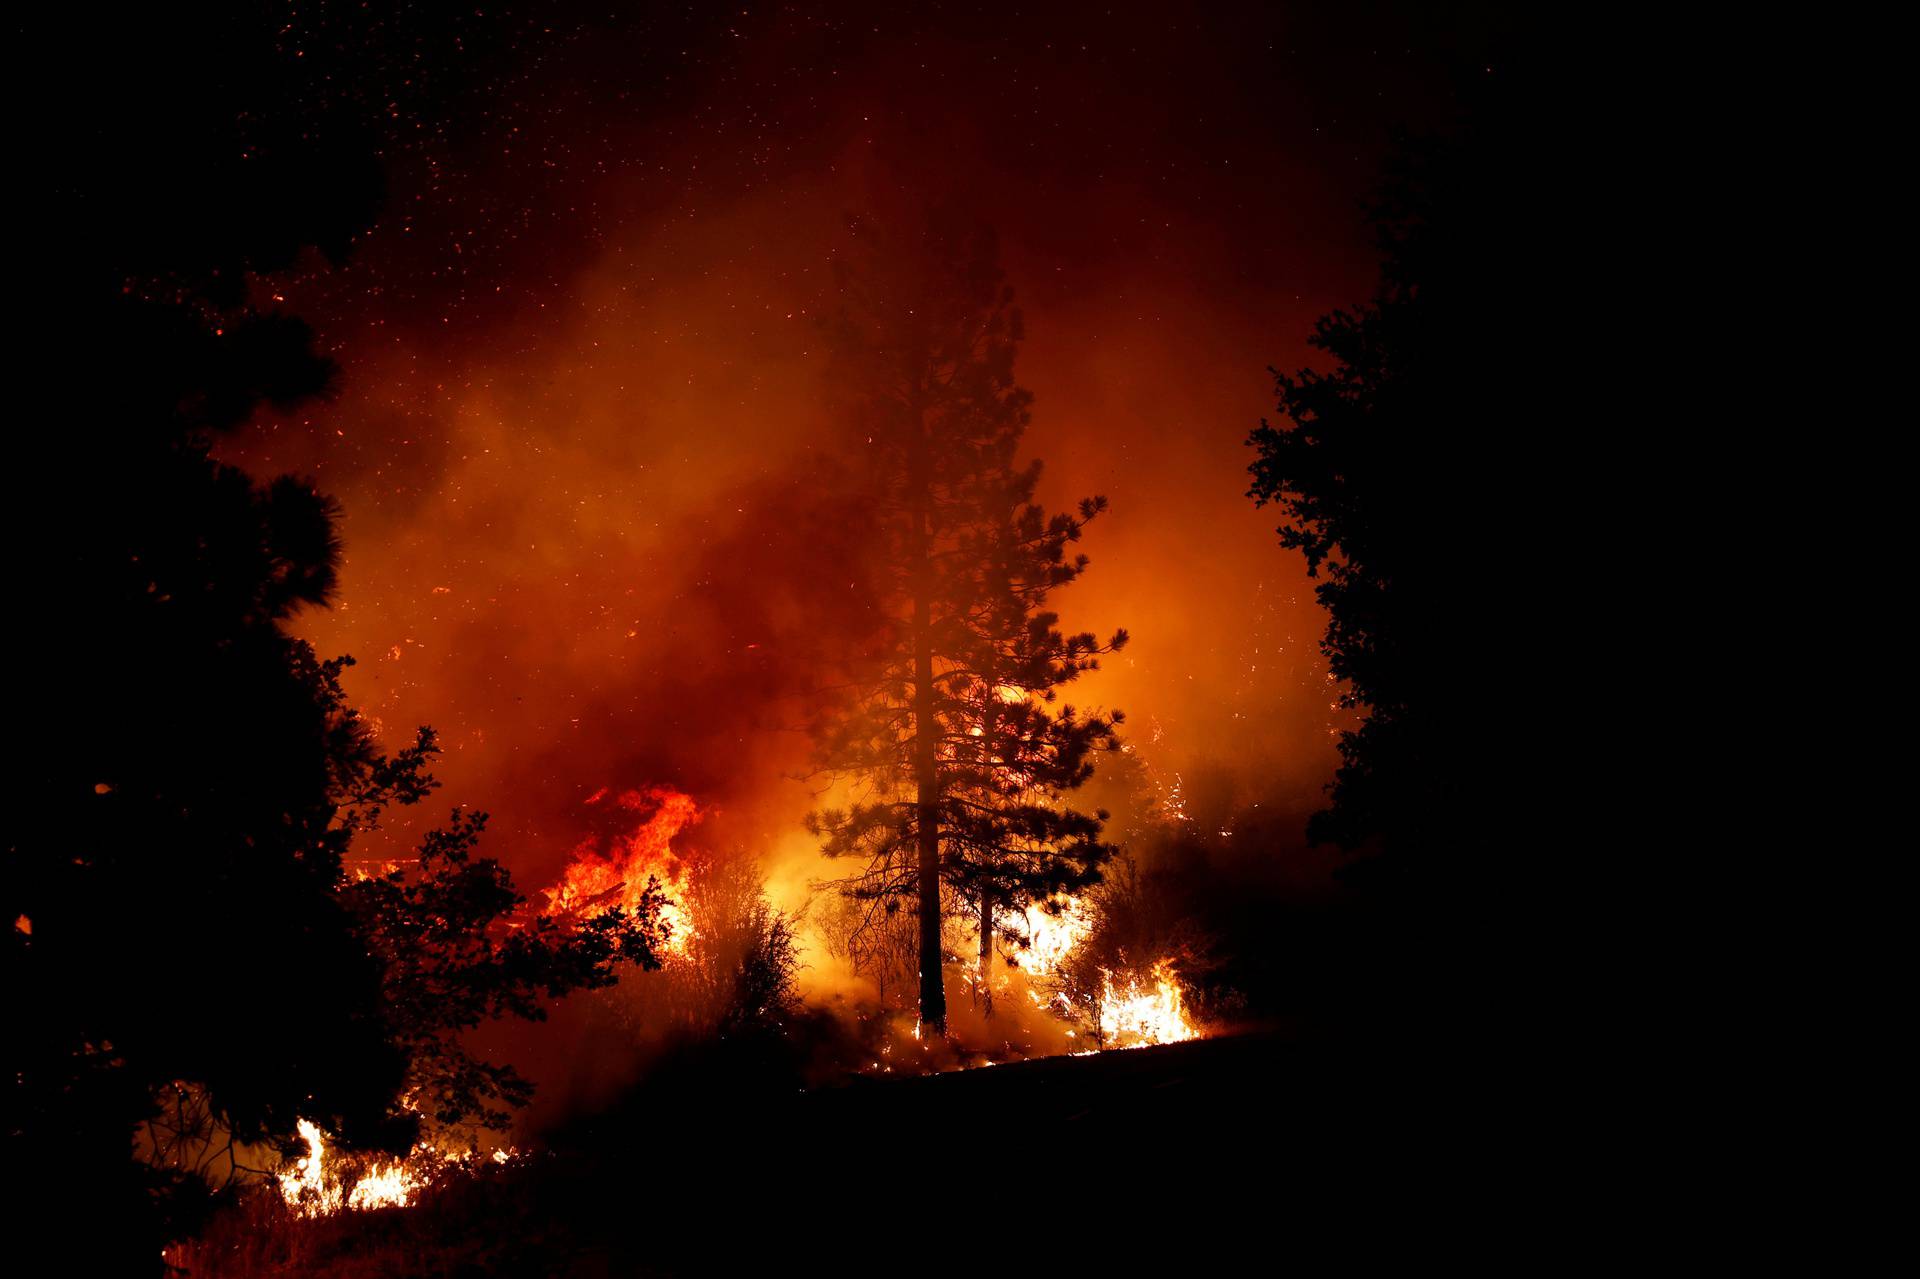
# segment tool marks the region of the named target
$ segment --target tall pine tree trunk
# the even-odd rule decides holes
[[[992,895],[982,889],[979,912],[979,932],[980,938],[977,981],[981,996],[984,1015],[990,1018],[993,1014],[991,983],[991,965],[994,932]]]
[[[912,635],[915,675],[915,766],[918,808],[918,856],[917,879],[919,936],[920,1022],[925,1031],[942,1036],[946,1032],[947,1016],[942,967],[940,889],[938,730],[934,708],[931,601],[933,585],[929,547],[928,504],[931,500],[928,449],[924,421],[918,422],[914,471],[913,620]]]
[[[984,874],[979,889],[979,917],[978,921],[979,943],[977,982],[981,995],[984,1015],[989,1018],[993,1015],[991,985],[994,926],[993,919],[994,897],[988,885],[987,878]],[[981,749],[984,761],[991,766],[996,760],[997,738],[997,686],[989,689],[983,701],[981,715]]]

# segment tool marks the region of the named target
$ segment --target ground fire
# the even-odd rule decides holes
[[[1177,972],[1171,959],[1163,958],[1152,963],[1143,978],[1138,972],[1119,975],[1108,969],[1099,969],[1099,989],[1092,1001],[1096,1041],[1102,1048],[1128,1048],[1182,1042],[1199,1037],[1200,1033],[1187,1016]],[[1083,900],[1070,895],[1047,905],[1028,906],[1022,919],[1027,945],[1011,957],[1012,965],[1026,974],[1056,987],[1050,997],[1029,985],[1030,1002],[1070,1018],[1078,1002],[1064,984],[1063,974],[1076,949],[1092,932],[1096,924]]]
[[[580,922],[613,908],[642,909],[650,886],[662,921],[671,929],[663,956],[668,966],[687,962],[702,937],[694,921],[692,859],[674,843],[706,816],[695,798],[669,785],[650,785],[617,791],[603,786],[584,801],[585,807],[617,814],[618,830],[580,838],[556,883],[543,893],[543,914],[558,920]],[[1083,999],[1070,987],[1070,962],[1097,927],[1095,913],[1081,897],[1068,895],[1029,907],[1005,923],[1022,944],[1010,953],[1003,989],[1024,985],[1037,1015],[1072,1023],[1088,1008],[1092,1025],[1065,1032],[1070,1042],[1125,1049],[1188,1041],[1200,1033],[1187,1015],[1177,972],[1169,959],[1156,960],[1144,973],[1117,974],[1102,967],[1097,991]],[[338,1153],[320,1127],[303,1119],[297,1127],[306,1150],[275,1177],[281,1197],[292,1212],[307,1217],[411,1205],[424,1189],[474,1170],[480,1157],[471,1152],[450,1152],[425,1139],[400,1158],[365,1157]],[[890,1075],[909,1057],[884,1047],[871,1072]],[[508,1146],[492,1153],[490,1162],[505,1163],[517,1154]],[[941,1069],[923,1057],[919,1069]],[[925,1043],[917,1023],[912,1038]]]
[[[1127,978],[1124,988],[1118,986],[1112,973],[1104,973],[1098,1014],[1103,1044],[1120,1048],[1180,1042],[1196,1038],[1198,1033],[1186,1018],[1178,980],[1169,962],[1162,960],[1151,966],[1149,984],[1144,986],[1134,977]]]
[[[329,1139],[315,1124],[303,1119],[298,1122],[298,1131],[307,1151],[275,1178],[282,1198],[292,1212],[307,1217],[325,1216],[348,1210],[407,1207],[424,1188],[460,1169],[473,1167],[482,1157],[472,1153],[450,1154],[426,1142],[419,1143],[406,1155],[396,1159],[347,1158],[329,1151]],[[485,1157],[488,1162],[505,1165],[519,1153],[505,1146]]]

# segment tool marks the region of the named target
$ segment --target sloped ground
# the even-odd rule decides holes
[[[1291,1131],[1322,1142],[1330,1116],[1305,1114],[1319,1103],[1296,1095],[1285,1081],[1322,1073],[1316,1055],[1278,1035],[1253,1035],[988,1067],[924,1077],[858,1078],[778,1099],[726,1098],[677,1116],[655,1113],[659,1176],[648,1175],[625,1116],[583,1129],[555,1159],[588,1219],[645,1221],[659,1248],[649,1256],[617,1239],[576,1259],[580,1274],[623,1274],[622,1266],[655,1266],[665,1273],[729,1273],[765,1267],[867,1274],[905,1268],[922,1275],[1121,1264],[1127,1269],[1209,1248],[1262,1247],[1268,1213],[1250,1216],[1242,1204],[1259,1201],[1278,1185],[1276,1157]]]
[[[418,1208],[317,1222],[293,1258],[210,1273],[375,1276],[793,1274],[1265,1273],[1288,1261],[1412,1260],[1448,1252],[1501,1225],[1504,1201],[1486,1194],[1470,1116],[1434,1115],[1429,1094],[1416,1109],[1381,1084],[1396,1073],[1271,1033],[1005,1065],[929,1077],[857,1078],[831,1087],[773,1094],[717,1078],[672,1089],[645,1087],[621,1111],[579,1124],[543,1156],[444,1193]]]

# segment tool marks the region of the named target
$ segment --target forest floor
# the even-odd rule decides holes
[[[308,1224],[297,1249],[241,1265],[195,1266],[196,1275],[483,1276],[726,1275],[770,1270],[844,1274],[1136,1273],[1166,1267],[1243,1270],[1265,1256],[1405,1257],[1425,1252],[1434,1229],[1464,1226],[1451,1210],[1477,1214],[1470,1187],[1432,1177],[1432,1125],[1399,1123],[1353,1070],[1355,1059],[1272,1032],[911,1077],[865,1078],[779,1095],[717,1085],[683,1097],[643,1087],[623,1109],[574,1125],[541,1154],[447,1189],[413,1208],[349,1214]],[[1391,1187],[1420,1166],[1418,1212]]]

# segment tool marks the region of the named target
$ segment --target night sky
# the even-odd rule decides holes
[[[340,605],[303,625],[320,650],[357,656],[348,687],[391,746],[427,722],[443,735],[442,798],[493,813],[492,852],[538,884],[583,834],[583,797],[604,786],[678,785],[718,812],[705,837],[771,854],[791,890],[819,870],[798,821],[810,800],[789,696],[812,677],[806,654],[833,624],[828,567],[797,529],[833,516],[808,502],[809,459],[839,446],[819,327],[848,211],[904,221],[935,202],[955,203],[993,224],[1028,323],[1018,374],[1037,397],[1028,450],[1045,461],[1049,504],[1103,492],[1114,505],[1085,542],[1094,566],[1059,602],[1068,626],[1131,629],[1136,642],[1075,696],[1128,711],[1131,741],[1164,785],[1181,785],[1199,820],[1224,824],[1237,806],[1302,815],[1318,803],[1341,724],[1316,646],[1325,624],[1301,565],[1245,496],[1246,433],[1271,406],[1269,365],[1301,365],[1314,317],[1367,296],[1375,260],[1359,211],[1395,127],[1444,128],[1493,43],[1484,14],[1425,17],[1418,6],[1195,16],[1141,7],[932,8],[912,16],[840,5],[757,7],[638,17],[512,7],[380,16],[303,6],[278,37],[279,68],[316,109],[373,128],[388,188],[379,218],[339,267],[320,260],[255,283],[256,295],[305,317],[342,370],[336,399],[254,422],[222,450],[258,473],[309,473],[342,502],[347,559]]]

